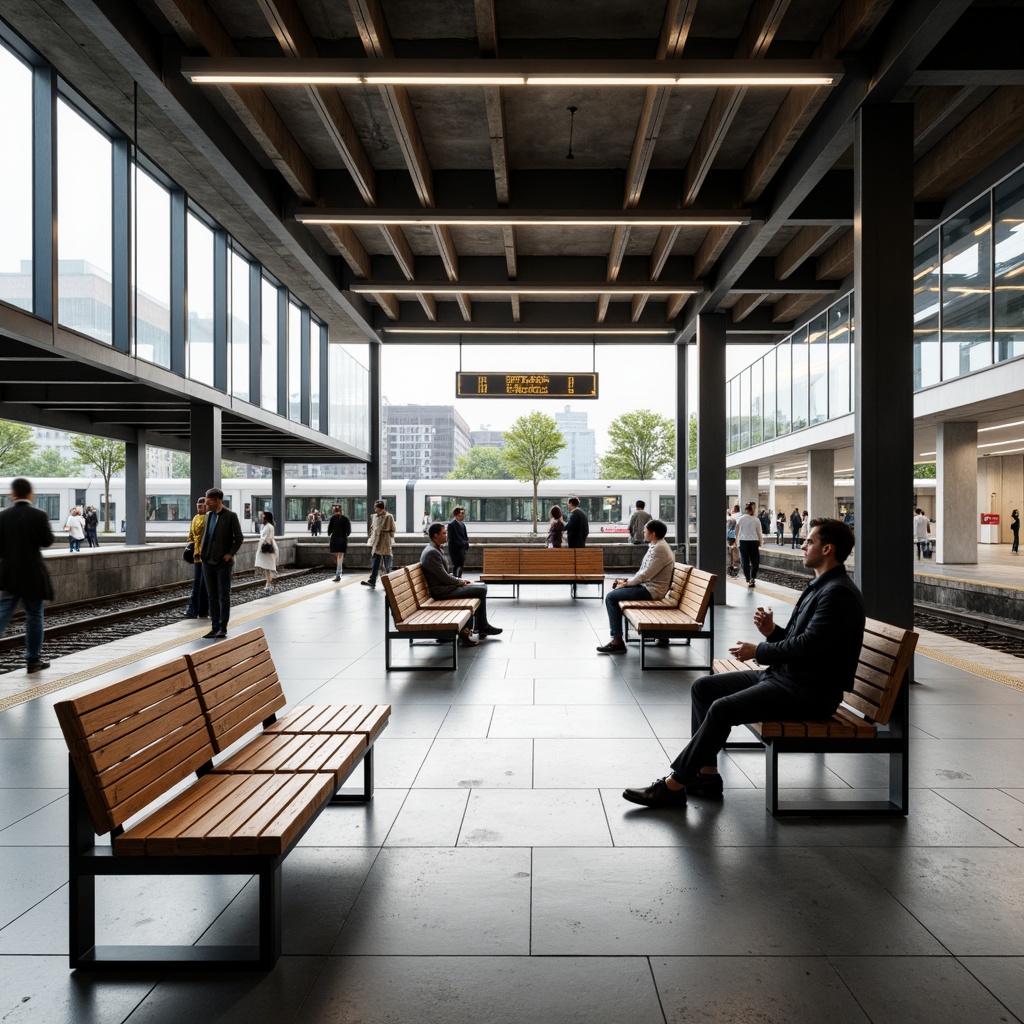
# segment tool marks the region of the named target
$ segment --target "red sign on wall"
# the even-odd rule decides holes
[[[980,514],[981,520],[981,525],[991,525],[998,526],[1000,523],[1000,514],[996,513],[986,513],[984,512]]]

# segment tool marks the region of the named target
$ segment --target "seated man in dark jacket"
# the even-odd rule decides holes
[[[447,540],[447,531],[444,524],[432,523],[428,531],[429,542],[421,552],[420,563],[431,597],[438,599],[449,598],[453,596],[479,598],[480,604],[471,622],[479,637],[493,636],[502,633],[502,629],[488,625],[486,606],[487,586],[481,583],[474,584],[451,574],[443,553],[443,548]],[[462,646],[474,646],[479,642],[472,638],[473,629],[466,627],[461,634]]]
[[[758,608],[752,621],[766,640],[757,644],[741,642],[729,650],[735,659],[756,661],[767,667],[762,671],[743,671],[704,676],[695,681],[691,690],[692,740],[671,764],[672,772],[644,789],[625,789],[624,799],[649,807],[681,806],[687,795],[721,797],[724,788],[715,763],[732,727],[750,722],[828,718],[838,707],[845,691],[851,689],[863,639],[865,616],[863,597],[843,566],[854,544],[852,529],[835,519],[813,519],[804,545],[804,564],[816,573],[798,600],[787,627],[775,626],[772,611]]]

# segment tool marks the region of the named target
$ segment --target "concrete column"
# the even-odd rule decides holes
[[[907,103],[863,107],[856,116],[854,142],[855,421],[854,444],[856,523],[855,570],[869,616],[906,628],[912,626],[914,557],[911,514],[904,514],[900,496],[908,494],[913,472],[913,322],[912,293],[914,224],[913,183],[913,107]]]
[[[371,341],[368,347],[369,362],[368,385],[369,443],[370,459],[366,467],[367,499],[367,518],[372,515],[373,503],[382,495],[382,468],[383,464],[381,420],[382,413],[381,344]]]
[[[937,425],[936,495],[936,517],[937,535],[936,562],[944,564],[975,564],[977,560],[978,529],[977,478],[978,473],[977,422],[942,422]]]
[[[774,519],[779,511],[777,500],[776,485],[776,467],[772,464],[769,468],[769,502],[768,506],[772,513],[772,530],[774,534]]]
[[[740,468],[739,502],[742,510],[748,502],[753,502],[757,511],[759,507],[759,470],[757,466]]]
[[[286,522],[285,513],[285,463],[283,459],[275,458],[272,460],[271,475],[271,505],[275,520],[275,535],[280,536],[284,535]]]
[[[686,562],[690,562],[689,545],[689,502],[688,449],[689,437],[687,399],[687,372],[688,344],[677,344],[675,348],[676,362],[676,495],[675,501],[676,515],[676,544],[678,557]],[[651,514],[658,518],[658,510],[650,509]]]
[[[127,442],[125,446],[126,459],[125,470],[125,506],[123,514],[126,524],[125,540],[127,545],[141,545],[146,543],[146,432],[139,431],[136,442]],[[119,523],[113,528],[118,529]]]
[[[724,604],[726,599],[726,537],[725,514],[726,494],[724,489],[726,452],[725,364],[726,360],[726,319],[724,314],[699,314],[697,326],[698,426],[697,505],[697,566],[718,576],[714,597],[716,604]]]
[[[808,451],[807,509],[811,518],[835,518],[837,513],[835,499],[835,452],[831,449]]]
[[[195,402],[191,407],[190,418],[190,477],[193,509],[197,499],[205,494],[208,489],[221,486],[222,439],[221,423],[222,415],[220,408]],[[236,509],[236,513],[243,511]]]

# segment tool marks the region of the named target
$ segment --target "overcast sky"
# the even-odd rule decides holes
[[[462,345],[462,372],[591,372],[596,367],[599,374],[599,399],[571,402],[572,410],[588,413],[588,425],[596,430],[598,453],[606,449],[608,425],[623,412],[646,408],[671,417],[675,412],[675,351],[670,345],[598,345],[595,349],[587,345]],[[506,430],[517,417],[537,409],[552,415],[565,409],[565,400],[519,399],[455,399],[455,375],[460,370],[458,345],[386,345],[382,349],[382,392],[391,404],[453,404],[472,429]],[[732,376],[768,351],[766,346],[734,345],[727,351],[727,376]],[[689,408],[694,409],[697,396],[693,373],[695,348],[690,345]],[[346,345],[365,366],[366,347]]]

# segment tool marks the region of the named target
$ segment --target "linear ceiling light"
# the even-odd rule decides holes
[[[588,214],[563,211],[525,210],[521,211],[499,210],[487,211],[469,210],[461,211],[360,209],[354,210],[311,208],[297,211],[294,220],[308,225],[389,226],[447,226],[470,227],[538,226],[551,227],[697,227],[742,226],[751,222],[750,211],[627,211]]]
[[[583,285],[564,284],[554,285],[533,285],[513,281],[497,285],[482,285],[465,282],[439,283],[416,282],[408,283],[362,282],[352,284],[348,290],[356,294],[431,295],[526,295],[549,296],[572,295],[590,296],[609,295],[689,295],[701,293],[701,287],[693,285],[667,285],[650,282],[641,282],[633,284],[623,282]]]
[[[611,335],[618,336],[637,335],[667,337],[676,334],[675,328],[642,328],[626,326],[618,327],[610,327],[606,325],[596,325],[592,327],[569,328],[559,327],[470,327],[454,324],[450,326],[442,326],[411,328],[391,327],[386,326],[382,329],[388,334],[403,335],[458,335],[467,336],[506,335],[595,336]]]
[[[840,62],[802,61],[676,60],[672,61],[630,60],[579,61],[565,60],[470,60],[234,58],[186,58],[181,61],[181,72],[192,84],[231,85],[508,86],[603,87],[834,86],[844,74]]]

